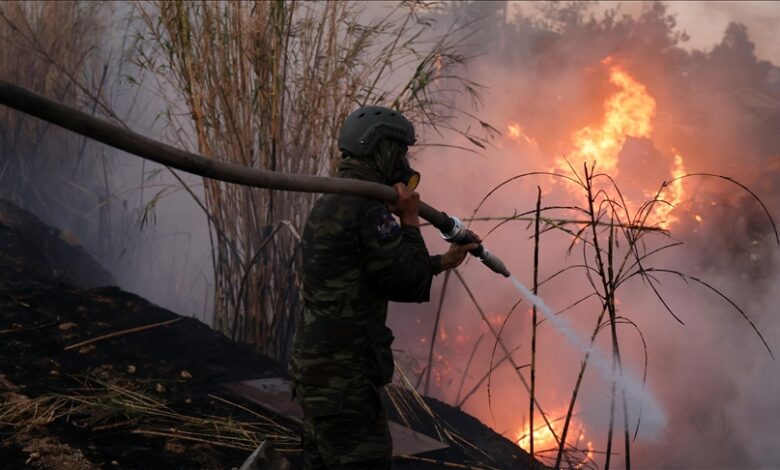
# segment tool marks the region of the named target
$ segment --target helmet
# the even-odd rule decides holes
[[[338,148],[346,154],[357,157],[364,157],[369,156],[380,139],[385,138],[400,141],[407,145],[414,145],[416,140],[414,128],[410,121],[399,112],[391,109],[379,106],[366,106],[358,109],[349,115],[342,126],[338,140]]]

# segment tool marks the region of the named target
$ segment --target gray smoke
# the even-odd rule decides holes
[[[417,153],[415,165],[424,174],[420,190],[424,200],[454,215],[469,216],[480,199],[504,179],[524,172],[550,169],[553,159],[571,150],[571,132],[601,119],[603,100],[611,92],[601,60],[610,55],[646,86],[658,103],[653,139],[629,139],[621,155],[621,184],[640,193],[650,179],[654,190],[669,173],[671,146],[685,157],[686,170],[731,175],[754,189],[775,215],[780,214],[780,77],[777,30],[777,2],[704,2],[603,4],[448,2],[435,17],[442,26],[459,17],[471,23],[473,52],[483,54],[462,72],[488,87],[481,110],[457,102],[505,132],[505,123],[518,122],[537,145],[518,143],[502,137],[479,156],[452,149],[429,148]],[[664,432],[656,442],[642,440],[651,426],[642,425],[633,456],[635,466],[649,468],[734,467],[780,467],[780,430],[775,418],[780,412],[780,372],[740,314],[709,292],[671,278],[663,278],[662,293],[686,325],[678,324],[640,281],[627,285],[620,298],[619,312],[636,322],[648,342],[648,393],[657,398],[668,420]],[[113,273],[121,286],[184,314],[209,317],[213,287],[208,224],[198,206],[174,178],[159,167],[106,150],[108,182],[95,183],[94,172],[75,182],[96,195],[79,214],[38,213],[50,222],[71,230]],[[706,280],[736,301],[753,319],[773,348],[780,349],[780,323],[777,318],[780,251],[764,215],[748,195],[722,181],[699,179],[686,182],[686,197],[674,235],[687,244],[654,260],[655,265],[679,269]],[[434,394],[451,403],[464,396],[502,356],[467,295],[453,278],[446,297],[435,355]],[[103,63],[108,64],[107,98],[130,127],[151,136],[176,140],[155,127],[163,99],[146,93],[139,72],[117,61],[127,51],[128,11],[117,8]],[[545,323],[539,328],[538,398],[552,419],[565,411],[583,353]],[[513,440],[527,420],[528,398],[511,367],[503,362],[491,377],[491,411],[485,384],[462,406]],[[434,281],[433,303],[393,307],[390,321],[396,333],[399,364],[424,366],[443,276]],[[573,196],[548,178],[530,178],[508,185],[486,203],[479,215],[503,216],[532,209],[539,184],[546,205],[571,203]],[[609,410],[606,381],[587,373],[574,418],[596,450],[604,450]],[[482,308],[498,328],[520,295],[476,262],[460,268]],[[491,234],[485,242],[525,284],[531,277],[532,249],[526,224],[514,221]],[[519,304],[501,335],[519,365],[529,363],[529,305]],[[541,279],[578,260],[578,250],[566,258],[567,237],[549,232],[542,239]],[[541,288],[541,297],[556,307],[574,302],[588,287],[581,277],[571,273]],[[635,331],[620,329],[626,367],[637,372],[643,368],[644,352]],[[566,313],[572,338],[590,334],[595,306],[590,304]],[[82,214],[109,204],[111,244],[93,222],[84,223]],[[102,148],[89,146],[83,164],[102,169]],[[429,248],[436,253],[447,248],[432,229],[424,229]],[[460,394],[460,379],[476,342],[481,338]],[[471,227],[484,235],[495,223],[477,221]],[[184,178],[196,195],[201,195],[198,178]],[[610,345],[600,337],[595,348],[606,352]],[[467,139],[454,139],[445,143],[469,147]],[[47,175],[45,182],[59,182],[61,175]],[[128,75],[143,85],[129,86]]]
[[[458,216],[469,216],[479,200],[502,180],[524,172],[550,169],[554,158],[571,151],[571,133],[602,118],[602,104],[610,92],[602,60],[609,55],[645,86],[657,103],[652,139],[629,139],[621,152],[618,184],[637,195],[656,189],[670,174],[673,148],[684,157],[686,171],[725,174],[751,187],[775,216],[780,212],[780,69],[772,63],[776,44],[765,32],[779,21],[777,3],[626,4],[616,13],[603,14],[617,4],[590,6],[582,4],[512,4],[475,2],[457,4],[448,14],[468,19],[483,17],[473,41],[485,54],[467,69],[468,76],[488,87],[485,105],[478,113],[506,134],[506,123],[517,122],[538,145],[518,143],[503,136],[479,157],[450,150],[419,153],[422,198]],[[780,390],[780,370],[740,313],[706,288],[659,273],[660,292],[685,325],[678,323],[640,280],[630,282],[619,295],[619,313],[636,322],[648,344],[648,388],[668,417],[665,430],[658,440],[644,440],[647,422],[642,422],[631,463],[642,468],[774,467],[780,465],[777,395]],[[685,200],[675,212],[681,219],[673,228],[673,236],[686,244],[653,258],[652,266],[679,270],[705,280],[736,302],[753,320],[775,352],[780,348],[780,322],[776,319],[779,249],[765,214],[750,195],[718,178],[695,178],[685,182]],[[477,339],[483,337],[471,361],[464,393],[502,356],[465,293],[452,279],[445,299],[437,345],[437,396],[454,403],[462,374]],[[546,322],[539,329],[538,397],[551,418],[558,418],[568,403],[583,351],[564,342]],[[512,439],[527,420],[527,394],[506,362],[493,373],[490,411],[485,385],[463,407]],[[435,281],[431,304],[414,308],[395,306],[390,319],[399,337],[395,345],[424,368],[442,280]],[[501,189],[477,215],[505,216],[534,209],[537,183],[542,187],[544,205],[580,202],[558,184],[542,178],[527,178]],[[530,281],[533,249],[528,226],[519,222],[503,225],[485,241],[523,283]],[[608,387],[587,372],[576,411],[595,449],[604,451],[609,410]],[[478,263],[461,268],[483,309],[499,326],[518,297]],[[530,361],[529,307],[521,303],[507,323],[502,336],[520,366]],[[542,237],[540,280],[568,264],[581,262],[581,251],[566,257],[567,238],[549,232]],[[540,296],[556,307],[566,306],[588,289],[581,276],[570,274],[542,287]],[[620,327],[621,348],[632,370],[642,370],[645,352],[635,331]],[[565,312],[573,333],[582,338],[590,333],[597,305]],[[446,249],[432,231],[425,233],[432,252]],[[471,227],[484,234],[495,224],[475,222]],[[610,350],[605,338],[599,338],[597,349]],[[712,24],[700,18],[714,18],[718,34],[711,32]]]

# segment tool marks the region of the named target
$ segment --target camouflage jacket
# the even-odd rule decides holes
[[[393,372],[391,345],[394,338],[390,329],[385,326],[389,301],[402,302],[423,302],[429,299],[432,277],[441,271],[439,256],[430,257],[418,227],[399,225],[382,201],[367,198],[344,195],[325,195],[316,202],[309,216],[303,235],[303,285],[304,307],[302,318],[298,318],[289,371],[295,382],[333,388],[344,388],[351,379],[364,376],[378,385],[384,385],[391,380]],[[343,170],[341,176],[368,179],[365,175],[355,175]]]

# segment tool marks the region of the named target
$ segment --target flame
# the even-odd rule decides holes
[[[463,326],[458,324],[457,328],[458,332],[455,337],[456,343],[461,344],[462,344],[466,343],[469,338],[469,335],[465,333]]]
[[[535,147],[539,146],[538,145],[537,141],[526,134],[522,127],[516,122],[512,122],[507,125],[507,134],[512,140],[524,142]]]
[[[514,139],[518,139],[520,137],[521,133],[521,129],[519,125],[515,123],[511,123],[507,125],[507,131],[509,136]]]
[[[440,341],[445,342],[448,340],[449,336],[446,331],[443,325],[440,328],[440,333],[439,338],[440,336]]]
[[[543,450],[552,449],[557,447],[556,440],[551,430],[545,425],[537,428],[533,433],[534,445],[536,449]],[[530,441],[532,436],[527,426],[519,431],[518,430],[516,442],[518,446],[527,451],[530,449]]]
[[[596,163],[596,171],[609,174],[615,178],[618,174],[619,155],[628,138],[651,138],[656,107],[656,101],[648,92],[645,86],[632,77],[629,73],[609,57],[601,63],[609,67],[609,81],[619,89],[604,101],[604,117],[599,126],[586,126],[573,133],[571,138],[574,148],[570,155],[557,159],[555,164],[556,170],[571,171],[569,163],[578,171],[586,164]],[[684,194],[682,182],[676,179],[685,174],[684,160],[680,154],[674,151],[674,161],[671,172],[672,182],[664,186],[657,199],[664,201],[653,204],[645,223],[667,229],[679,219],[672,214],[674,207],[683,201]],[[519,134],[522,129],[509,124],[509,136],[515,135],[515,128]],[[639,205],[626,201],[632,211]],[[656,193],[646,193],[651,199]]]
[[[545,424],[538,426],[532,434],[527,423],[517,431],[515,441],[518,446],[529,452],[531,438],[533,437],[535,450],[540,452],[558,448],[555,435],[559,436],[562,434],[563,420],[559,419],[550,423],[555,433]],[[581,463],[593,458],[594,454],[594,448],[593,443],[586,438],[586,432],[584,426],[574,418],[570,424],[569,430],[579,429],[579,432],[574,434],[574,436],[570,433],[567,439],[567,447],[580,450],[581,454]]]
[[[620,89],[607,99],[604,105],[604,119],[599,127],[586,126],[573,134],[572,139],[575,149],[570,157],[578,171],[582,164],[596,162],[596,167],[601,171],[617,177],[618,155],[628,137],[649,138],[653,130],[652,121],[655,114],[656,102],[648,93],[644,85],[637,81],[618,65],[611,65],[609,81]],[[568,165],[564,159],[560,159],[556,165],[563,169],[568,169]],[[612,61],[605,61],[608,65]]]
[[[683,202],[684,192],[680,178],[686,174],[683,159],[678,153],[675,153],[674,160],[674,166],[672,172],[672,182],[664,187],[664,188],[659,194],[658,198],[660,202],[653,205],[652,211],[648,219],[648,224],[655,224],[664,229],[669,229],[672,224],[678,221],[678,217],[672,214],[673,209]]]
[[[494,314],[490,315],[487,315],[488,321],[493,327],[500,327],[504,322],[504,316],[500,314]],[[485,328],[484,324],[482,324],[481,327],[484,333]]]

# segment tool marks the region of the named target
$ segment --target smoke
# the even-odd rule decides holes
[[[602,60],[611,55],[645,86],[658,103],[653,139],[628,139],[620,157],[621,184],[638,195],[656,188],[670,173],[673,147],[685,157],[686,170],[728,174],[755,188],[777,214],[780,166],[767,163],[778,154],[777,115],[765,97],[777,99],[777,71],[767,63],[773,42],[768,40],[752,48],[754,24],[746,30],[728,24],[717,5],[707,12],[719,18],[717,34],[700,43],[698,31],[688,29],[688,43],[668,13],[679,11],[679,24],[691,16],[675,5],[668,10],[646,3],[631,20],[588,20],[586,6],[531,7],[513,18],[514,4],[479,2],[450,4],[438,20],[444,25],[457,16],[487,18],[475,25],[474,50],[485,54],[463,71],[470,79],[487,86],[484,107],[475,112],[504,132],[507,122],[518,123],[535,144],[515,142],[503,136],[479,156],[452,149],[418,148],[414,166],[423,173],[420,191],[426,201],[457,216],[469,216],[485,193],[512,175],[552,168],[554,158],[571,151],[571,133],[602,118],[604,100],[612,90]],[[780,457],[774,445],[780,433],[771,417],[779,411],[775,398],[780,390],[777,367],[739,315],[706,291],[665,278],[663,294],[687,325],[679,325],[639,282],[628,285],[619,300],[621,312],[636,322],[648,342],[648,384],[635,394],[658,397],[658,409],[651,410],[646,396],[638,443],[634,448],[634,466],[661,467],[779,465]],[[655,261],[660,266],[678,267],[721,288],[752,316],[771,345],[780,345],[780,327],[775,317],[778,251],[755,204],[732,187],[714,181],[698,180],[686,184],[685,216],[674,232],[687,246]],[[469,298],[453,276],[446,296],[435,351],[434,394],[451,403],[461,401],[494,364],[501,363],[490,378],[490,407],[486,380],[462,407],[511,439],[517,439],[528,419],[528,400],[513,368],[509,366]],[[167,193],[155,203],[157,240],[148,230],[111,265],[123,286],[183,313],[210,311],[212,286],[207,223],[189,195],[179,189]],[[564,415],[584,351],[549,324],[539,327],[537,372],[538,398],[552,420]],[[399,363],[419,371],[425,366],[442,279],[438,277],[430,304],[393,306],[390,321],[397,337],[394,345]],[[573,428],[582,438],[578,444],[604,450],[609,412],[608,386],[601,376],[587,373],[581,390]],[[505,216],[531,209],[540,184],[545,204],[568,204],[574,196],[550,179],[539,177],[510,184],[488,200],[479,215]],[[472,261],[460,270],[497,331],[521,295],[478,263]],[[115,177],[128,191],[142,180],[149,183],[144,198],[126,200],[133,223],[120,230],[141,234],[137,223],[160,189],[178,184],[157,168],[123,156]],[[513,221],[487,236],[486,243],[520,280],[531,279],[532,250],[526,224]],[[520,367],[529,363],[529,306],[520,304],[506,323],[502,339]],[[549,232],[542,239],[541,279],[577,259],[577,250],[566,258],[567,237]],[[568,306],[588,290],[581,276],[568,274],[541,288],[541,296],[555,306]],[[626,367],[638,372],[644,365],[643,349],[637,333],[624,328],[620,339]],[[571,338],[590,333],[593,304],[566,313]],[[155,100],[143,114],[128,96],[127,114],[136,117],[130,126],[154,136]],[[434,230],[425,228],[425,236],[432,253],[447,249]],[[472,228],[485,235],[494,222],[473,222]],[[463,137],[446,143],[469,148],[470,143]],[[610,346],[601,336],[594,347],[605,352]],[[634,403],[628,414],[635,424],[640,406]],[[660,440],[648,440],[654,429],[662,430]],[[470,360],[469,374],[461,388],[461,378]],[[194,192],[200,194],[197,178],[191,180]],[[132,269],[121,263],[133,258]]]
[[[690,39],[686,46],[690,49],[707,50],[720,41],[729,23],[735,22],[747,25],[750,31],[751,38],[756,44],[756,56],[764,60],[769,60],[775,63],[780,63],[780,46],[774,38],[778,19],[778,1],[753,1],[749,2],[724,1],[720,2],[666,2],[670,13],[675,14],[679,25],[690,33]]]
[[[603,101],[613,90],[602,62],[608,55],[642,83],[657,103],[652,139],[628,139],[620,154],[620,184],[638,198],[656,189],[671,172],[673,148],[684,157],[686,171],[727,174],[752,187],[776,216],[780,211],[780,95],[779,42],[774,41],[777,3],[716,2],[628,3],[611,13],[616,4],[556,3],[450,2],[435,18],[444,26],[455,18],[484,18],[473,25],[473,51],[484,54],[462,71],[469,78],[488,87],[483,108],[471,110],[468,102],[457,102],[504,132],[506,123],[517,123],[533,143],[500,137],[479,156],[451,148],[417,148],[414,166],[422,172],[420,191],[424,200],[457,216],[468,217],[483,195],[514,174],[551,169],[556,158],[571,151],[571,133],[603,118]],[[661,285],[661,292],[686,325],[678,324],[640,281],[628,284],[618,299],[620,313],[636,322],[648,345],[647,385],[635,394],[657,397],[658,409],[650,410],[647,396],[633,463],[641,468],[780,466],[780,430],[774,418],[780,413],[780,372],[754,333],[736,311],[706,290],[669,277]],[[85,161],[93,169],[108,160],[108,184],[98,185],[91,174],[78,182],[97,195],[91,207],[110,207],[109,232],[53,209],[44,218],[74,232],[113,273],[121,286],[181,313],[207,317],[214,303],[208,222],[190,195],[167,171],[128,156],[91,146]],[[509,366],[464,289],[451,277],[435,347],[434,394],[453,404],[477,387],[462,407],[511,439],[517,439],[528,419],[528,399],[516,375],[526,373],[530,347],[529,311],[516,290],[474,261],[460,270],[496,331],[506,321],[501,337],[520,369]],[[690,179],[685,184],[685,199],[678,209],[680,219],[672,233],[687,244],[655,259],[655,265],[678,269],[706,280],[729,296],[748,313],[774,348],[780,350],[780,323],[777,318],[780,252],[764,214],[752,199],[737,188],[715,179]],[[537,377],[539,401],[552,420],[565,414],[584,350],[575,341],[592,331],[593,302],[567,312],[564,336],[547,321],[539,327]],[[129,47],[124,38],[134,22],[120,8],[114,36],[106,44],[106,57],[110,103],[131,128],[168,141],[154,126],[166,98],[144,92],[145,86],[128,86],[128,76],[143,84],[134,69],[117,61]],[[429,304],[393,306],[391,313],[398,362],[419,372],[425,365],[443,276],[438,277]],[[535,177],[512,182],[487,201],[478,215],[505,216],[532,209],[539,184],[545,205],[569,204],[577,197],[549,178]],[[609,412],[608,387],[602,378],[587,372],[576,410],[575,429],[582,438],[578,446],[604,450]],[[521,281],[530,280],[533,249],[525,221],[508,223],[486,237],[486,243]],[[542,237],[540,279],[580,259],[580,244],[567,257],[568,237],[550,231]],[[589,290],[586,281],[572,271],[541,287],[541,297],[556,307],[572,304]],[[620,325],[624,365],[637,373],[644,368],[644,350],[637,332]],[[431,252],[447,249],[433,229],[423,229]],[[473,222],[471,228],[485,236],[497,222]],[[184,178],[196,196],[202,196],[198,178]],[[490,398],[484,377],[491,365],[500,364],[490,378]],[[600,336],[594,348],[605,352],[611,346]],[[464,137],[445,143],[474,148]],[[655,428],[663,432],[657,442],[646,439]],[[633,424],[640,408],[636,404],[628,410]]]
[[[179,313],[210,321],[213,299],[213,279],[207,218],[177,178],[161,167],[93,142],[88,139],[9,110],[3,110],[3,126],[9,131],[0,136],[0,195],[27,209],[46,222],[66,232],[112,273],[119,286]],[[0,74],[3,78],[110,120],[119,120],[132,129],[154,138],[170,141],[171,136],[164,136],[156,124],[158,116],[167,110],[166,101],[148,90],[154,89],[130,60],[136,34],[144,30],[132,4],[40,4],[19,2],[4,4],[1,25],[5,58]],[[181,174],[181,178],[197,198],[204,198],[200,179]],[[72,47],[57,47],[66,42]]]
[[[606,13],[614,4],[591,7],[581,4],[511,4],[477,2],[454,5],[447,17],[482,18],[473,42],[485,54],[465,71],[471,79],[488,86],[484,108],[475,112],[505,133],[480,156],[453,150],[424,149],[417,154],[416,166],[422,172],[421,197],[455,216],[468,217],[485,194],[512,175],[552,168],[555,159],[572,151],[572,133],[601,121],[604,99],[612,93],[603,59],[610,56],[646,88],[657,104],[651,138],[627,140],[620,154],[618,184],[637,199],[645,199],[670,177],[676,153],[682,156],[687,173],[704,172],[730,176],[753,189],[774,215],[780,214],[780,145],[776,134],[780,120],[780,70],[773,64],[775,41],[767,40],[766,24],[776,24],[767,7],[751,3],[738,13],[736,4],[627,4],[616,14]],[[658,440],[651,439],[650,413],[643,415],[631,462],[643,468],[770,467],[780,465],[777,417],[778,367],[740,313],[706,288],[659,273],[659,292],[685,324],[679,324],[641,281],[630,281],[619,294],[619,313],[635,322],[647,345],[647,392],[657,398],[667,420]],[[653,257],[652,266],[679,270],[704,280],[731,298],[749,315],[776,353],[780,343],[780,324],[776,316],[779,250],[767,217],[755,200],[741,189],[717,178],[686,178],[683,201],[672,213],[678,217],[671,234],[686,244]],[[461,287],[452,279],[445,297],[435,351],[435,396],[456,403],[504,356]],[[571,326],[562,334],[548,321],[539,327],[536,395],[551,420],[565,413],[583,353],[571,340],[590,334],[598,305],[586,303],[563,314]],[[527,393],[506,361],[492,373],[489,398],[486,383],[462,406],[511,439],[517,439],[528,420]],[[441,279],[435,281],[431,304],[410,307],[394,305],[390,315],[401,363],[424,369],[441,287]],[[478,216],[508,216],[534,209],[537,184],[543,188],[543,205],[567,205],[582,199],[550,179],[531,176],[505,186],[487,201]],[[609,410],[608,384],[589,369],[577,403],[575,423],[582,426],[594,449],[604,451]],[[486,244],[522,282],[531,278],[532,232],[525,222],[509,222],[489,235]],[[498,329],[520,297],[476,262],[460,268],[479,304]],[[530,314],[522,302],[507,321],[501,336],[520,368],[530,362]],[[540,280],[581,259],[581,244],[567,258],[568,238],[550,231],[542,237]],[[541,297],[557,308],[571,304],[589,289],[581,274],[569,273],[541,287]],[[621,351],[630,370],[644,370],[644,350],[638,332],[620,325]],[[447,249],[432,229],[425,233],[431,252]],[[529,140],[510,139],[506,125],[517,123]],[[473,222],[471,228],[485,236],[497,222]],[[598,338],[595,349],[610,350],[605,338]],[[631,422],[636,423],[639,406],[629,408]],[[471,364],[462,391],[459,383],[467,364]],[[717,19],[714,31],[704,17]]]

